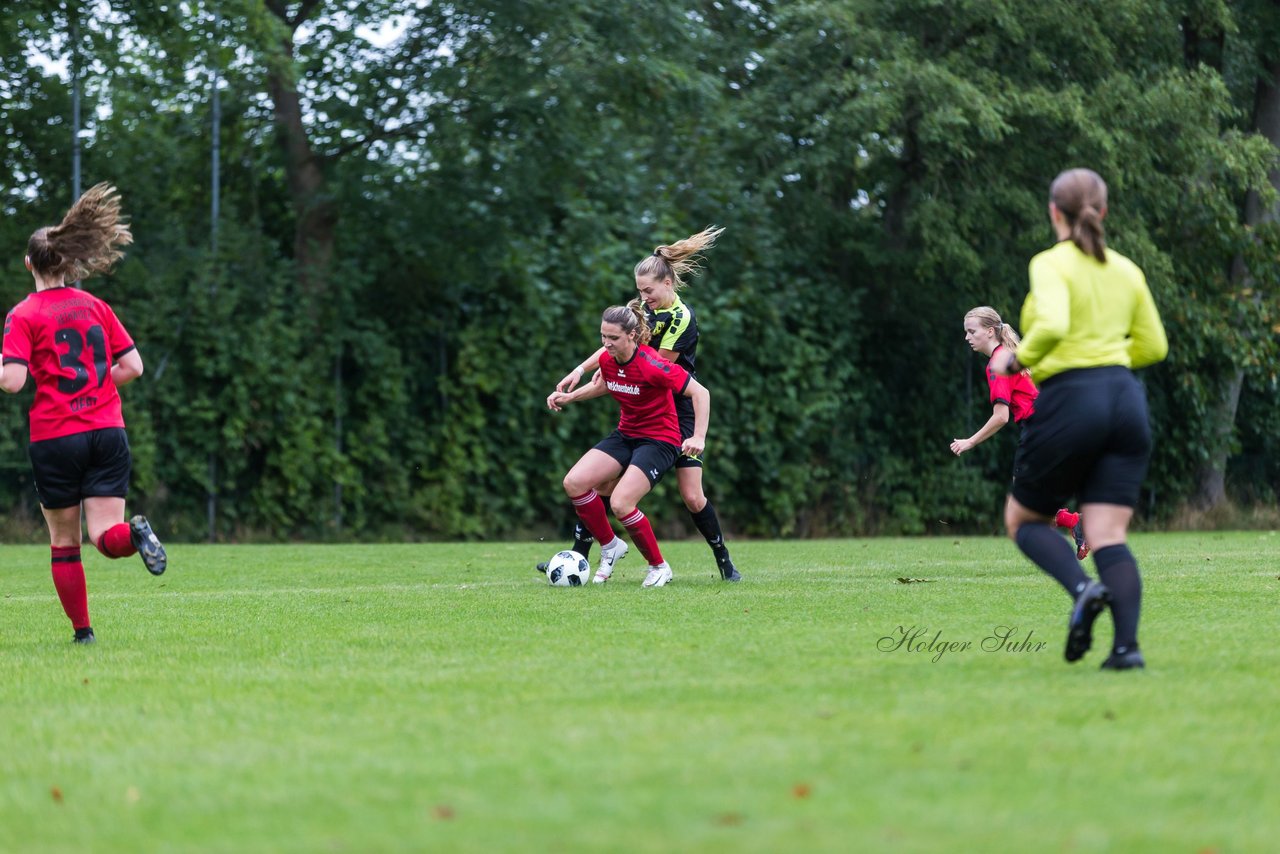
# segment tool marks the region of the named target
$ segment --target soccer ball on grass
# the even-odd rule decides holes
[[[546,574],[549,583],[554,586],[576,587],[585,585],[589,581],[590,573],[590,564],[583,555],[575,551],[565,550],[554,555],[548,563]]]

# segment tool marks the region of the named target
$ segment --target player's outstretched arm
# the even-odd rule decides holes
[[[547,397],[547,407],[553,411],[559,411],[567,404],[608,395],[608,387],[598,372],[593,381],[571,392],[554,391]]]
[[[587,360],[576,367],[556,385],[556,390],[562,392],[572,392],[584,375],[588,375],[597,370],[600,356],[605,351],[602,346]]]
[[[979,431],[967,439],[954,439],[950,447],[953,453],[959,456],[994,435],[1007,424],[1010,418],[1010,408],[1005,404],[997,403],[993,405],[992,415]]]

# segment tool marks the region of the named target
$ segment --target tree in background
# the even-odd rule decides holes
[[[930,0],[712,3],[493,0],[485,3],[192,0],[165,5],[103,0],[83,23],[86,181],[110,178],[122,187],[138,243],[105,290],[153,359],[126,403],[142,504],[174,521],[179,538],[203,538],[211,494],[218,537],[510,537],[540,533],[569,518],[556,483],[570,452],[608,426],[604,408],[554,420],[541,410],[545,390],[596,345],[599,311],[632,295],[631,266],[655,245],[713,222],[729,228],[690,296],[704,333],[699,372],[715,398],[707,485],[731,530],[763,535],[994,530],[1013,447],[995,442],[956,462],[945,446],[985,405],[957,321],[971,305],[990,303],[1014,319],[1026,288],[1026,261],[1052,239],[1043,217],[1049,179],[1072,162],[1097,167],[1112,185],[1111,240],[1147,270],[1174,343],[1169,362],[1146,373],[1159,437],[1148,509],[1158,518],[1199,493],[1274,503],[1280,474],[1275,209],[1274,4],[1117,0],[1104,6],[1007,0],[942,6]],[[1,234],[14,248],[69,196],[66,84],[33,59],[65,49],[68,23],[60,3],[18,0],[0,11],[0,91],[13,133],[0,174]],[[0,413],[0,467],[16,472],[0,502],[32,512],[18,406]],[[222,213],[216,250],[209,240],[210,83],[216,67],[221,88]],[[25,275],[11,253],[10,304],[25,292]]]
[[[1026,260],[1051,241],[1044,214],[1048,181],[1064,166],[1087,163],[1108,178],[1116,205],[1108,224],[1113,243],[1148,269],[1158,301],[1170,319],[1175,353],[1198,350],[1211,328],[1230,328],[1258,345],[1275,310],[1275,291],[1256,301],[1256,316],[1244,318],[1215,294],[1246,234],[1233,214],[1246,191],[1263,189],[1275,146],[1234,126],[1239,110],[1222,78],[1210,68],[1185,66],[1181,24],[1161,2],[1109,3],[1106,16],[1084,14],[1078,4],[985,3],[952,5],[943,16],[932,2],[810,3],[779,8],[779,31],[755,105],[758,115],[777,103],[773,157],[780,192],[805,197],[818,222],[845,223],[815,256],[835,258],[853,242],[866,260],[850,283],[862,295],[864,310],[895,344],[876,339],[859,360],[889,388],[912,390],[882,412],[871,439],[881,442],[863,476],[894,497],[888,508],[906,530],[938,530],[937,521],[979,523],[985,508],[971,500],[955,506],[975,484],[964,466],[944,461],[948,416],[976,410],[957,395],[975,368],[960,344],[956,321],[971,305],[991,303],[1014,319],[1026,288]],[[1188,497],[1195,484],[1181,461],[1202,458],[1212,445],[1202,422],[1167,404],[1156,413],[1163,441],[1151,488],[1166,512]],[[1209,369],[1182,360],[1147,375],[1165,402],[1184,400],[1187,385],[1230,386],[1220,362]],[[1274,274],[1274,253],[1256,252],[1262,279]]]

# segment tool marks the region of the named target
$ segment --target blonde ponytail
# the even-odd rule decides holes
[[[701,252],[714,247],[716,239],[724,231],[723,227],[710,226],[702,231],[670,245],[662,245],[655,248],[652,254],[637,264],[633,275],[650,277],[659,280],[671,277],[675,291],[687,286],[684,276],[700,274],[701,269]]]

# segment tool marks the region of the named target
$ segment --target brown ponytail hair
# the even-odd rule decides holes
[[[668,277],[673,280],[673,288],[678,291],[686,286],[684,275],[697,275],[700,271],[701,251],[713,248],[717,237],[725,230],[721,227],[710,226],[702,231],[670,245],[657,246],[652,254],[637,264],[634,269],[634,275],[650,277],[660,281]]]
[[[43,278],[77,281],[110,271],[123,254],[117,247],[132,243],[130,227],[120,219],[120,198],[115,187],[107,183],[99,183],[85,192],[72,206],[59,225],[41,228],[32,234],[28,243],[27,256],[34,271]]]
[[[644,313],[643,302],[638,298],[630,301],[624,306],[612,306],[606,309],[602,316],[602,322],[616,325],[621,328],[636,341],[637,345],[643,345],[649,342],[652,334]]]
[[[1071,229],[1070,237],[1079,249],[1102,263],[1106,263],[1105,236],[1102,221],[1107,205],[1107,186],[1101,177],[1094,171],[1082,167],[1061,172],[1051,184],[1050,199],[1063,215]]]

